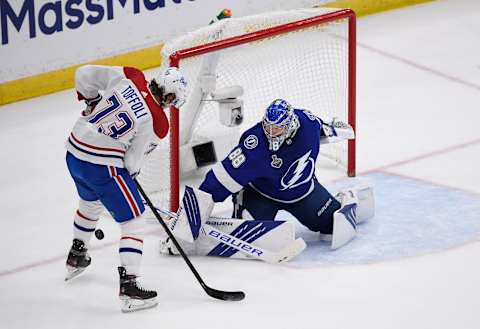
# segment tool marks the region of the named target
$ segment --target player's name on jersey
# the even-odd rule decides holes
[[[137,93],[134,88],[130,85],[126,88],[126,89],[121,92],[124,98],[130,106],[130,108],[135,115],[137,119],[148,114],[147,110],[146,110],[144,101],[143,100]]]

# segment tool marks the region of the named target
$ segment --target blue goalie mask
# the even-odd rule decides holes
[[[263,130],[269,142],[269,149],[272,151],[277,151],[281,146],[285,140],[287,138],[292,135],[294,131],[298,128],[298,121],[291,105],[283,99],[276,99],[267,107],[262,123]]]

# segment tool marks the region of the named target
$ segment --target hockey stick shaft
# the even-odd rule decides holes
[[[237,250],[251,257],[255,258],[274,264],[287,261],[299,254],[306,246],[304,241],[300,238],[291,243],[278,252],[273,252],[255,245],[217,229],[207,224],[202,224],[202,231],[205,235],[214,240],[227,246]],[[177,214],[166,210],[157,208],[158,211],[172,218],[178,218]]]
[[[237,301],[244,299],[245,293],[241,291],[230,292],[217,290],[207,286],[196,269],[195,268],[188,257],[180,246],[176,239],[168,227],[159,214],[156,208],[148,197],[136,178],[134,180],[140,193],[147,204],[158,221],[162,226],[169,237],[192,272],[206,293],[211,297],[224,300]]]

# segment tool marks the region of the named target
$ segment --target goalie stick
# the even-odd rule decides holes
[[[277,252],[273,252],[257,246],[221,231],[207,224],[202,224],[201,231],[208,237],[237,250],[249,256],[274,264],[285,262],[295,257],[305,249],[306,245],[305,241],[301,238],[298,238],[288,245]],[[167,210],[155,208],[160,212],[170,217],[174,218],[178,217],[176,213]]]
[[[205,283],[185,253],[182,249],[177,241],[168,227],[162,219],[157,210],[152,203],[139,183],[135,177],[134,180],[140,193],[155,216],[158,221],[162,226],[179,252],[182,257],[206,293],[210,296],[217,299],[228,301],[239,301],[245,299],[245,293],[241,291],[233,291],[233,292],[214,289],[206,285]]]

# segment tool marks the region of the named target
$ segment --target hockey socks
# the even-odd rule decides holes
[[[121,237],[119,247],[120,262],[129,274],[138,275],[143,252],[143,233],[142,235],[144,220],[142,216],[130,220],[121,224]]]
[[[100,214],[103,212],[103,206],[100,201],[87,201],[80,199],[78,209],[75,214],[74,218],[73,229],[73,233],[74,239],[80,240],[84,242],[88,249],[89,242],[98,222]]]

